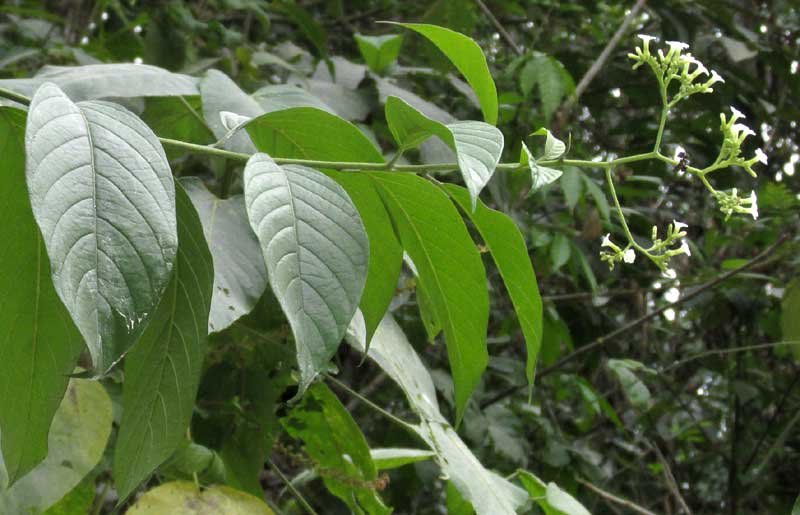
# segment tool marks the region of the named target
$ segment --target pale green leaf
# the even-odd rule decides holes
[[[177,187],[178,230],[180,243],[172,277],[162,299],[143,335],[126,357],[122,405],[123,413],[115,449],[113,474],[116,488],[121,499],[125,498],[159,465],[173,453],[183,439],[191,417],[205,353],[208,330],[208,318],[214,274],[212,260],[198,216],[188,197],[181,187]]]
[[[301,402],[297,404],[281,422],[289,435],[303,441],[303,450],[319,468],[334,472],[322,475],[323,482],[328,490],[347,504],[353,513],[362,513],[383,515],[391,513],[392,509],[385,506],[374,488],[370,488],[367,483],[374,481],[378,478],[377,469],[371,457],[369,448],[364,436],[356,422],[331,390],[324,383],[317,383],[310,387]]]
[[[574,168],[561,176],[560,180],[560,184],[565,196],[566,204],[570,210],[574,209],[580,199],[583,188],[583,182],[582,173]]]
[[[3,458],[10,482],[14,482],[43,460],[47,453],[47,437],[51,422],[66,389],[68,380],[83,346],[80,336],[54,289],[47,255],[32,213],[25,181],[25,151],[24,144],[25,112],[13,108],[0,107],[0,199],[0,241],[4,242],[0,249],[0,326],[0,362],[4,366],[0,378],[0,429]]]
[[[547,515],[592,515],[582,504],[569,494],[552,482],[546,484],[535,475],[525,470],[519,470],[517,475],[530,496]]]
[[[522,149],[520,159],[520,164],[527,165],[531,172],[532,183],[530,191],[533,192],[555,181],[562,175],[562,171],[538,165],[526,144],[522,142]]]
[[[335,114],[334,110],[319,98],[296,86],[286,84],[265,86],[256,91],[252,94],[252,98],[261,105],[265,113],[296,107],[313,107],[330,113]]]
[[[527,351],[526,375],[530,386],[532,384],[542,336],[542,302],[533,268],[524,239],[514,222],[506,215],[485,206],[482,202],[478,202],[477,209],[470,211],[467,203],[468,197],[464,189],[454,185],[445,185],[445,189],[472,221],[486,244],[499,271],[514,306],[525,340]]]
[[[555,160],[562,156],[566,150],[566,146],[564,142],[554,136],[551,131],[545,128],[541,128],[532,134],[534,135],[542,135],[546,136],[544,151],[544,153],[540,160]]]
[[[170,72],[164,69],[148,65],[138,65],[130,63],[117,63],[113,64],[96,64],[81,66],[45,66],[33,79],[0,79],[0,87],[10,89],[30,97],[42,85],[48,82],[56,84],[74,101],[108,98],[131,98],[140,97],[198,95],[197,78]]]
[[[184,481],[176,481],[163,484],[145,493],[137,501],[126,513],[126,515],[205,515],[215,513],[230,515],[274,515],[273,511],[259,498],[226,486],[216,485],[200,490],[196,483]]]
[[[252,97],[246,93],[232,80],[222,72],[215,70],[209,70],[199,84],[202,103],[202,111],[206,122],[213,132],[217,139],[225,138],[229,131],[223,124],[220,116],[222,112],[231,112],[241,116],[249,117],[257,117],[265,112],[264,108]],[[245,153],[252,153],[255,148],[245,133],[240,132],[227,139],[224,146],[228,150]]]
[[[376,73],[381,73],[390,65],[395,61],[399,53],[402,42],[402,36],[393,34],[380,36],[368,36],[360,34],[355,34],[354,36],[360,52],[370,70]]]
[[[379,470],[383,470],[397,468],[404,465],[427,460],[436,455],[432,451],[417,449],[395,448],[370,449],[370,454],[375,466]]]
[[[633,371],[639,368],[632,366],[624,360],[610,359],[607,363],[608,368],[614,373],[621,385],[628,401],[635,407],[643,409],[649,406],[651,398],[651,393],[646,385]]]
[[[243,196],[239,195],[226,199],[220,199],[210,192],[199,178],[187,177],[180,181],[198,213],[214,264],[214,284],[209,321],[209,332],[223,331],[239,318],[251,311],[261,297],[267,285],[267,276],[258,241],[249,224]]]
[[[111,401],[100,383],[88,380],[72,379],[53,419],[48,438],[48,454],[44,461],[6,490],[0,491],[0,514],[12,514],[41,513],[57,502],[74,488],[92,471],[102,458],[112,426],[112,410]]]
[[[800,497],[799,495],[793,506],[791,515],[800,515]]]
[[[437,136],[455,152],[461,173],[469,190],[474,210],[479,193],[491,178],[500,159],[504,143],[502,132],[491,125],[480,122],[457,122],[446,125],[429,118],[398,97],[389,97],[386,101],[385,110],[387,122],[390,130],[401,149],[404,150],[418,146],[421,142],[433,136]]]
[[[415,175],[384,173],[369,174],[376,182],[399,235],[401,243],[418,269],[418,279],[428,295],[434,312],[443,330],[455,387],[456,407],[456,420],[460,421],[467,402],[487,365],[486,335],[488,319],[488,297],[484,267],[479,254],[458,212],[444,192],[428,181]]]
[[[137,339],[159,301],[169,279],[177,247],[174,183],[165,154],[155,135],[142,121],[117,104],[91,100],[74,105],[55,85],[47,83],[38,90],[31,103],[26,128],[26,175],[34,215],[40,228],[51,264],[54,286],[86,341],[96,370],[102,374],[111,368]]]
[[[301,391],[305,389],[319,372],[324,369],[336,350],[358,306],[366,278],[369,249],[367,236],[357,210],[342,187],[322,173],[300,166],[278,167],[267,154],[259,153],[251,157],[245,168],[245,199],[250,222],[260,243],[271,287],[281,305],[294,333],[301,378]]]
[[[553,240],[550,247],[550,257],[552,270],[556,271],[569,261],[571,254],[571,248],[569,239],[562,233],[557,233]]]
[[[443,27],[427,24],[397,23],[397,25],[413,30],[427,38],[443,52],[464,77],[472,88],[478,98],[485,122],[493,125],[497,123],[498,105],[497,94],[495,84],[488,67],[486,59],[480,47],[470,38],[462,34]]]

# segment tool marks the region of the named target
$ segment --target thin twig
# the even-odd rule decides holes
[[[495,27],[501,36],[517,55],[523,55],[524,51],[516,43],[511,35],[499,21],[492,12],[482,0],[475,0],[478,6],[489,19]]]
[[[326,373],[324,377],[346,392],[354,397],[378,413],[408,430],[415,435],[416,433],[413,425],[403,420],[382,408],[351,388],[346,384],[332,376]]]
[[[307,512],[311,515],[318,515],[317,513],[300,492],[276,465],[271,460],[267,460],[267,462],[273,472],[278,476]]]
[[[687,515],[692,515],[692,511],[688,506],[680,492],[676,481],[669,465],[667,461],[656,444],[650,443],[657,456],[659,461],[664,469],[664,473],[668,487],[678,503]]]
[[[695,354],[676,362],[669,366],[661,370],[662,374],[668,372],[676,368],[692,361],[714,355],[723,355],[731,353],[743,352],[753,350],[760,350],[783,345],[800,345],[800,340],[787,340],[775,342],[720,349],[715,349]],[[800,378],[800,373],[797,377]]]
[[[536,378],[540,379],[561,368],[584,354],[593,350],[624,333],[658,316],[668,309],[672,309],[686,302],[715,287],[726,280],[751,268],[769,256],[789,239],[789,235],[785,234],[767,248],[743,265],[724,273],[690,292],[675,302],[667,304],[640,317],[623,326],[604,335],[568,354],[550,366],[543,369],[536,374]],[[512,386],[480,404],[483,409],[527,387],[527,383]]]
[[[579,477],[575,477],[577,482],[585,486],[605,499],[625,507],[635,512],[645,515],[656,515],[655,513],[626,499],[617,496],[604,490],[597,486]]]

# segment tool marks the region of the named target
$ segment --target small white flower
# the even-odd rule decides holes
[[[708,75],[709,73],[705,65],[695,58],[690,54],[686,54],[684,57],[686,62],[690,64],[694,64],[696,67],[693,74],[699,74]]]
[[[675,220],[673,220],[673,224],[674,230],[676,233],[681,231],[683,229],[688,227],[689,226],[685,223],[680,222]]]
[[[751,194],[749,198],[750,205],[749,212],[752,216],[754,220],[757,220],[759,215],[757,201],[757,197],[754,191],[751,191]]]
[[[747,136],[751,136],[755,135],[755,132],[747,126],[738,122],[731,127],[731,131],[738,137],[742,132]]]
[[[731,106],[730,108],[734,118],[740,118],[745,119],[746,117],[742,112],[735,108],[736,107]]]
[[[755,157],[757,158],[759,162],[765,165],[769,164],[768,163],[768,158],[766,154],[761,150],[763,149],[758,148],[755,153]]]
[[[137,56],[137,57],[134,58],[133,63],[137,65],[139,65],[143,63],[143,62],[142,58]]]
[[[685,240],[683,240],[680,249],[685,254],[688,256],[691,256],[691,251],[688,244]]]
[[[665,277],[669,279],[676,279],[677,277],[677,272],[673,269],[667,269],[661,274]]]
[[[86,45],[89,43],[89,39],[88,36],[83,36],[80,41],[81,46],[82,45]]]
[[[613,244],[610,239],[610,232],[603,237],[603,239],[601,245],[601,247],[611,247],[614,245]]]
[[[638,34],[638,36],[643,42],[648,43],[651,41],[657,41],[658,39],[657,37],[649,36],[651,35],[642,34]]]
[[[133,31],[135,34],[139,34],[142,32],[142,28],[141,25],[136,25],[135,27],[134,25]]]
[[[96,28],[96,23],[94,22],[90,22],[88,27],[90,31],[94,31]]]
[[[681,51],[689,48],[689,45],[683,42],[677,41],[666,41],[667,45],[669,45],[671,50],[674,50]]]
[[[630,248],[623,252],[623,260],[624,262],[629,264],[634,263],[636,255],[634,249]]]
[[[101,15],[101,20],[103,21],[107,21],[109,17],[108,13],[105,11],[103,11]]]
[[[711,79],[709,80],[709,84],[712,84],[718,82],[725,83],[725,81],[715,70],[711,70]]]

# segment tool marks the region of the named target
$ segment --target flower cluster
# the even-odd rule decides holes
[[[752,216],[754,220],[758,220],[758,211],[757,198],[754,191],[751,192],[749,197],[739,197],[736,188],[733,188],[730,193],[723,191],[715,191],[714,195],[718,203],[721,212],[726,215],[726,220],[730,218],[731,214],[736,213],[748,214]]]
[[[610,240],[610,233],[604,236],[600,247],[607,247],[611,249],[611,251],[607,251],[601,250],[600,255],[600,259],[608,264],[610,270],[613,270],[616,263],[623,262],[630,264],[635,261],[636,254],[631,244],[623,248],[621,248]]]
[[[652,229],[652,245],[648,248],[644,248],[633,242],[622,248],[611,241],[610,234],[605,235],[602,240],[601,247],[609,247],[611,251],[601,250],[600,255],[601,261],[606,262],[612,271],[616,263],[622,262],[630,264],[636,260],[635,248],[648,256],[663,272],[668,270],[669,261],[672,257],[683,254],[691,257],[691,250],[686,240],[688,225],[674,220],[667,228],[667,233],[664,239],[658,237],[658,229],[654,225]]]
[[[731,107],[732,114],[728,119],[724,113],[720,113],[721,125],[720,129],[723,135],[723,143],[718,157],[713,166],[716,167],[734,165],[741,166],[753,177],[758,176],[751,168],[756,163],[767,164],[768,160],[766,155],[760,148],[756,150],[754,157],[746,159],[741,156],[741,146],[747,137],[755,135],[755,132],[745,124],[738,121],[747,117],[734,107]]]

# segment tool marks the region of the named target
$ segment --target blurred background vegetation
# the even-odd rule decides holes
[[[512,216],[525,235],[545,302],[544,341],[531,403],[525,385],[523,339],[506,295],[494,290],[489,335],[491,363],[459,431],[483,463],[505,475],[522,466],[574,493],[594,514],[627,512],[580,482],[584,480],[659,513],[789,513],[800,488],[800,347],[778,343],[800,339],[800,215],[797,128],[800,92],[800,6],[794,1],[707,0],[669,1],[436,0],[424,2],[388,0],[275,1],[243,0],[159,1],[5,1],[0,8],[0,78],[28,77],[44,66],[138,61],[197,76],[212,68],[225,72],[249,93],[271,83],[301,86],[370,135],[387,151],[393,148],[379,99],[391,94],[402,96],[429,116],[443,121],[480,118],[476,103],[457,73],[422,39],[405,32],[397,61],[368,74],[355,35],[394,35],[398,30],[377,20],[416,21],[443,25],[475,38],[483,47],[497,81],[507,161],[518,159],[521,141],[541,144],[527,135],[543,125],[570,144],[569,158],[604,159],[651,150],[661,107],[655,82],[648,70],[632,71],[627,57],[641,33],[690,43],[693,55],[725,78],[712,95],[695,95],[672,112],[664,139],[670,154],[682,147],[693,166],[714,160],[720,145],[719,114],[735,105],[756,132],[744,154],[763,148],[770,158],[756,181],[740,170],[712,177],[716,187],[758,192],[760,219],[736,216],[726,222],[699,181],[656,161],[616,170],[621,200],[634,234],[648,239],[653,224],[663,228],[674,219],[687,223],[692,256],[673,259],[677,277],[666,277],[648,262],[609,269],[597,258],[601,236],[622,233],[609,205],[600,171],[568,169],[559,181],[528,197],[529,177],[523,173],[497,173],[483,199]],[[247,327],[271,328],[277,341],[285,338],[285,325],[267,298],[253,315],[213,341],[192,426],[193,440],[215,456],[226,451],[247,421],[248,394],[273,388],[277,404],[287,376],[274,365],[283,345],[253,340]],[[392,470],[384,498],[399,513],[445,513],[445,483],[430,463]],[[453,400],[445,349],[426,333],[411,279],[399,286],[394,311],[432,371],[445,406]],[[402,395],[375,366],[344,347],[337,358],[343,380],[392,412],[408,416]],[[129,104],[161,136],[211,144],[212,133],[187,112],[176,114],[166,99],[153,98]],[[274,422],[272,461],[281,465],[321,513],[345,513],[345,507],[327,494]],[[241,190],[226,164],[172,154],[175,174],[210,177],[224,196]],[[353,402],[348,405],[372,446],[396,445],[409,437]],[[302,513],[268,467],[257,488],[285,513]],[[108,484],[109,460],[104,461],[88,490]],[[409,158],[426,163],[437,159],[435,146]],[[748,263],[748,269],[717,278]],[[214,463],[203,472],[214,478]],[[113,512],[113,494],[104,509]],[[199,97],[186,100],[199,109]],[[597,63],[597,75],[586,74]]]

